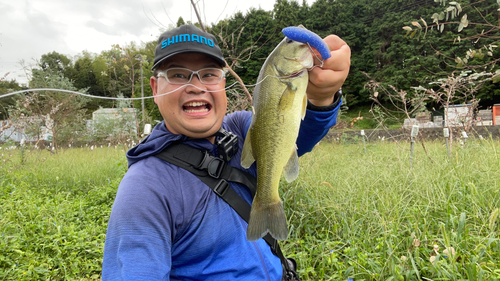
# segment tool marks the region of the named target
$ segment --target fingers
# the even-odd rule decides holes
[[[350,60],[351,52],[349,46],[339,37],[335,35],[330,35],[323,40],[327,43],[331,50],[331,57],[324,61],[323,68],[328,69],[339,71],[346,70],[344,69],[349,69],[350,65]]]
[[[337,76],[336,77],[335,75],[333,79],[326,80],[330,82],[330,83],[323,83],[317,82],[325,79],[323,77],[329,77],[328,76],[330,75],[322,75],[321,79],[316,77],[319,77],[317,76],[310,75],[310,80],[308,84],[307,91],[307,92],[312,94],[314,96],[319,99],[327,97],[330,95],[332,95],[338,91],[341,87],[345,79],[337,80],[333,83],[331,83],[331,81],[335,80]],[[312,95],[311,98],[313,98]]]
[[[347,46],[347,43],[338,36],[336,35],[329,35],[323,39],[327,44],[330,48],[331,51],[335,51],[342,48],[342,47]]]
[[[331,50],[331,57],[323,62],[322,67],[315,67],[309,71],[309,82],[307,90],[308,96],[311,102],[316,101],[320,103],[331,100],[335,92],[339,90],[346,79],[348,75],[350,67],[350,56],[351,52],[349,46],[339,37],[335,35],[330,35],[323,39],[328,45]],[[321,61],[317,60],[314,65],[321,65]]]
[[[315,67],[309,72],[310,76],[310,82],[315,86],[319,88],[337,87],[340,88],[338,84],[342,85],[348,74],[350,66],[350,54],[351,54],[349,46],[339,37],[335,35],[329,35],[323,40],[327,43],[331,50],[331,57],[323,62],[322,67]],[[322,65],[319,61],[314,65]]]

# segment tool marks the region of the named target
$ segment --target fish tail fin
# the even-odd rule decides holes
[[[281,200],[275,203],[268,205],[262,205],[256,199],[252,205],[249,223],[247,230],[247,241],[255,241],[263,237],[268,233],[277,240],[286,240],[288,233],[286,216],[284,210]]]

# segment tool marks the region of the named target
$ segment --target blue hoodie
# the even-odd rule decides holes
[[[190,172],[152,156],[156,155],[173,142],[181,140],[186,144],[208,151],[214,155],[218,155],[216,146],[204,139],[189,139],[185,136],[171,134],[162,121],[144,141],[127,152],[127,156],[129,169],[119,186],[109,221],[105,244],[102,275],[102,280],[271,280],[281,280],[282,270],[279,258],[272,253],[267,243],[262,239],[252,242],[246,240],[247,223],[225,202],[206,185]],[[333,110],[323,112],[308,110],[305,118],[302,122],[297,142],[299,156],[311,150],[336,122],[340,102]],[[239,137],[239,152],[229,161],[229,165],[244,170],[240,165],[241,151],[251,119],[251,112],[236,112],[225,117],[222,127]],[[230,186],[243,198],[251,204],[253,198],[247,188],[231,181]],[[255,163],[246,171],[256,176],[256,168]]]

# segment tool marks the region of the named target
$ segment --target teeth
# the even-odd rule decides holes
[[[208,109],[206,108],[198,110],[183,110],[188,113],[204,112],[208,112]]]
[[[208,104],[204,102],[191,102],[184,105],[187,106],[202,106]]]
[[[200,102],[190,102],[185,104],[184,107],[185,107],[184,111],[188,113],[209,112],[207,111],[209,111],[208,107],[205,106],[209,104],[208,103],[199,101]],[[186,109],[186,107],[198,107],[198,109]],[[204,106],[206,107],[203,107]],[[200,107],[202,108],[199,108]]]

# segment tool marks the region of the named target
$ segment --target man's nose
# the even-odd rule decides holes
[[[202,83],[201,82],[198,75],[193,73],[193,75],[191,78],[191,80],[187,86],[186,91],[189,92],[199,93],[206,92],[206,85]]]

